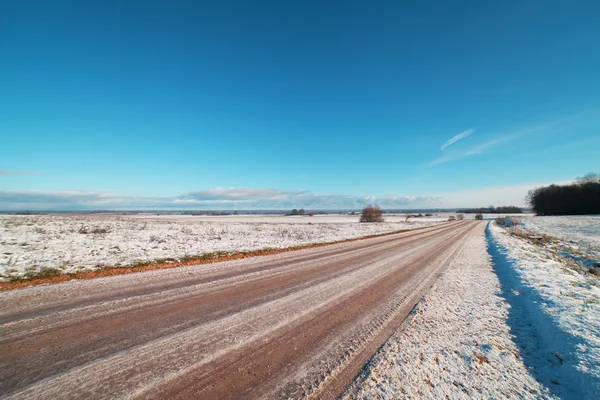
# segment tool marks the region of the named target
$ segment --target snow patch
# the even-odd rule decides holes
[[[327,223],[328,216],[308,217],[264,216],[264,222],[257,216],[228,218],[184,216],[152,216],[136,217],[112,215],[44,215],[28,216],[0,215],[0,280],[7,280],[47,272],[59,271],[69,273],[107,267],[125,266],[141,262],[161,260],[165,261],[198,256],[209,253],[259,250],[269,248],[282,248],[335,241],[435,225],[442,222],[438,219],[426,219],[368,224],[358,223],[358,216],[334,216],[335,223]],[[297,224],[291,221],[304,221]]]
[[[597,276],[580,272],[566,264],[564,258],[557,257],[553,247],[548,247],[541,243],[537,244],[512,235],[504,229],[491,222],[487,232],[490,248],[503,289],[503,296],[511,306],[508,322],[516,342],[520,348],[525,364],[538,380],[549,388],[556,395],[566,399],[596,398],[600,393],[600,283]]]
[[[590,250],[600,253],[600,216],[540,216],[536,217],[529,217],[521,218],[521,222],[526,229],[537,234],[544,234],[552,236],[568,242],[579,244],[586,247]]]

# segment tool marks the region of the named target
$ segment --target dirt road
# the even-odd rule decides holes
[[[463,221],[390,236],[270,256],[192,267],[164,270],[49,286],[0,293],[0,392],[4,397],[25,398],[166,398],[173,399],[318,397],[335,399],[375,351],[401,323],[417,301],[439,275],[468,235],[481,234],[482,222]]]

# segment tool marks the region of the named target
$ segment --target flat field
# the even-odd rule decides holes
[[[575,242],[586,247],[591,250],[600,251],[600,216],[552,216],[530,217],[522,218],[521,221],[526,229],[537,234],[546,234],[570,242]]]
[[[312,216],[256,215],[224,216],[157,215],[153,214],[130,215],[38,215],[34,216],[0,215],[0,279],[4,281],[35,275],[52,270],[70,273],[108,267],[127,266],[142,262],[200,257],[204,254],[275,249],[337,241],[435,225],[447,220],[447,216],[412,218],[406,223],[403,215],[387,215],[385,223],[369,224],[359,223],[357,215],[318,215]]]

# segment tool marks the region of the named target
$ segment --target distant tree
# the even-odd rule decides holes
[[[235,215],[239,215],[239,213],[236,209],[233,214]]]
[[[475,215],[475,220],[483,220],[483,215],[480,213],[479,213]]]
[[[448,221],[455,221],[456,219],[457,218],[453,215],[450,215],[448,219]]]
[[[520,208],[515,206],[502,206],[498,207],[490,206],[487,208],[473,208],[469,209],[459,210],[460,213],[508,213],[510,214],[521,213],[524,211]]]
[[[300,209],[299,212],[300,215],[304,215],[305,214],[305,210],[304,209]]]
[[[458,213],[456,217],[457,219],[458,220],[464,220],[464,214],[460,213],[459,214]]]
[[[364,207],[361,213],[359,222],[384,222],[383,213],[379,206],[375,205],[375,206],[369,205]]]
[[[291,213],[293,215],[298,215],[298,213],[299,213],[297,209],[293,209]]]

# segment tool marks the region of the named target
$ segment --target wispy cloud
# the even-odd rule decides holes
[[[473,129],[468,129],[456,135],[448,140],[441,146],[441,150],[443,150],[458,141],[469,136],[475,132],[475,130]]]
[[[30,171],[10,170],[0,170],[0,175],[34,175],[38,173],[36,172]]]
[[[429,166],[434,166],[446,163],[452,161],[483,153],[504,143],[512,141],[526,135],[549,127],[557,123],[541,124],[534,127],[511,133],[501,135],[472,147],[464,151],[451,152],[443,155],[425,165]],[[449,140],[455,139],[453,138]]]
[[[184,194],[179,198],[183,200],[194,200],[198,201],[215,200],[236,200],[240,201],[247,200],[283,200],[309,193],[309,191],[287,191],[269,188],[237,188],[233,187],[229,188],[222,188],[219,187],[206,190],[191,192]]]

